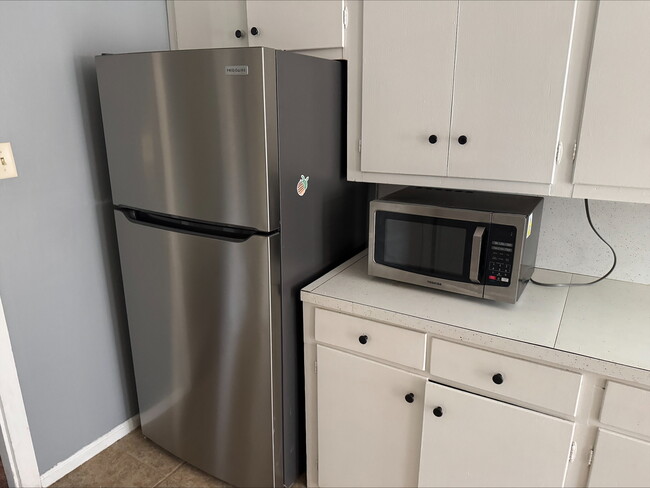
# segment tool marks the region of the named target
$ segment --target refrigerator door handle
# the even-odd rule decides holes
[[[180,217],[175,217],[158,214],[120,206],[116,206],[116,210],[121,211],[131,223],[184,233],[197,235],[206,237],[235,242],[244,242],[254,235],[258,234],[265,235],[269,235],[272,233],[267,233],[259,232],[255,229],[240,227],[235,227],[191,220]]]

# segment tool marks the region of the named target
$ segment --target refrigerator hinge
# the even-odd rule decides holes
[[[577,149],[577,142],[578,141],[574,142],[572,156],[572,163],[575,165]]]
[[[343,11],[343,28],[346,29],[347,29],[348,25],[348,9],[347,5],[345,5]]]
[[[575,441],[574,440],[571,444],[568,462],[570,463],[574,461],[577,448],[577,445]]]
[[[558,143],[556,147],[555,160],[555,165],[559,165],[560,164],[563,152],[563,145],[561,141]]]
[[[361,153],[362,142],[360,138],[358,141],[358,152]]]
[[[591,466],[593,461],[594,453],[594,449],[592,448],[589,453],[588,462],[588,466]]]

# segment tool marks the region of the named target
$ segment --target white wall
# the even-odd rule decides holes
[[[0,289],[39,468],[43,473],[138,412],[126,323],[93,58],[99,53],[169,49],[165,2],[161,1],[0,1],[0,142],[11,141],[20,178],[0,181]]]
[[[592,231],[586,219],[583,200],[553,197],[545,197],[544,209],[537,261],[539,267],[595,276],[601,276],[611,267],[612,259],[610,250]],[[650,205],[590,200],[590,210],[593,223],[597,230],[614,248],[617,254],[618,264],[610,278],[646,284],[650,284]]]

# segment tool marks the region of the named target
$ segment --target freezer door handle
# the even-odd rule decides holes
[[[207,223],[179,217],[175,217],[124,207],[116,207],[116,210],[121,211],[129,221],[135,224],[148,226],[173,231],[235,242],[244,242],[255,234],[270,235],[266,233],[259,232],[254,229],[228,226],[219,224]]]

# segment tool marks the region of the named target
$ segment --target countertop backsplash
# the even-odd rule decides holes
[[[607,247],[593,232],[587,221],[583,200],[557,197],[545,197],[542,225],[537,260],[538,267],[594,276],[600,276],[610,268],[612,261],[611,251]],[[644,204],[590,200],[589,204],[593,224],[598,231],[613,247],[617,254],[618,263],[610,278],[623,281],[650,284],[650,205]]]
[[[584,200],[549,196],[545,197],[541,232],[536,267],[591,276],[602,276],[612,265],[612,256],[610,250],[591,230],[585,215]],[[617,266],[609,278],[617,280],[646,284],[650,284],[650,204],[644,204],[590,200],[590,209],[593,224],[599,232],[614,248],[617,254]],[[378,185],[378,195],[383,196],[404,187],[391,185]]]

